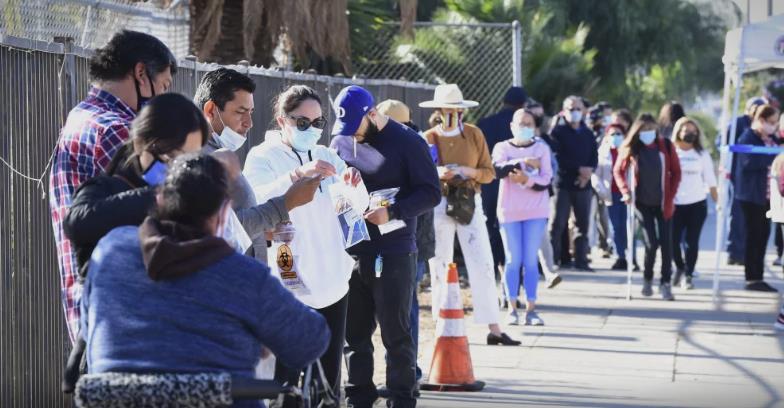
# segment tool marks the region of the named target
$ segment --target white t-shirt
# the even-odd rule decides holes
[[[679,157],[682,177],[679,187],[674,200],[675,205],[684,205],[693,204],[705,200],[709,188],[717,186],[716,176],[714,170],[713,162],[708,152],[704,150],[699,154],[695,149],[685,150],[676,147],[676,152]]]

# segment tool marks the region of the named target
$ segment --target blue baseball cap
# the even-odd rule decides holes
[[[365,89],[359,86],[353,85],[344,88],[339,92],[334,101],[333,106],[336,116],[336,121],[332,130],[332,135],[339,135],[350,136],[355,134],[361,123],[363,117],[375,106],[373,96]]]

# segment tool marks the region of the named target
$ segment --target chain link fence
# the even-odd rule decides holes
[[[0,0],[0,34],[34,40],[50,42],[57,37],[67,37],[72,39],[76,45],[85,48],[94,49],[105,45],[115,32],[126,29],[144,32],[155,36],[167,44],[177,57],[185,57],[189,52],[189,10],[186,1],[155,0],[151,1],[111,0]]]
[[[358,75],[367,78],[390,78],[430,84],[457,83],[463,92],[465,98],[480,101],[480,106],[467,112],[467,119],[474,121],[493,113],[501,108],[503,96],[508,87],[521,84],[520,58],[521,42],[519,23],[444,23],[416,22],[413,40],[400,34],[400,23],[382,23],[373,37],[373,45],[353,62]]]

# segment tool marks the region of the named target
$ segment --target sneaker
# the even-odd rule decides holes
[[[511,308],[509,313],[507,314],[506,319],[505,321],[507,325],[519,325],[519,317],[516,309],[512,308]]]
[[[643,285],[643,287],[641,292],[643,296],[648,297],[652,296],[653,295],[652,282],[649,280],[644,280]]]
[[[778,292],[778,290],[767,283],[763,281],[758,281],[754,282],[749,282],[745,285],[745,289],[750,291],[767,292]]]
[[[681,288],[685,290],[690,290],[694,288],[693,282],[693,277],[689,276],[686,276],[684,280],[681,283]]]
[[[640,269],[639,265],[635,262],[633,264],[633,271],[640,271]]]
[[[562,278],[559,274],[555,273],[554,272],[554,277],[548,281],[548,289],[551,289],[555,287],[562,282]]]
[[[675,286],[679,286],[681,282],[681,278],[682,278],[685,272],[685,270],[680,268],[677,268],[672,281],[672,285]]]
[[[730,266],[743,266],[744,264],[743,260],[742,260],[735,258],[730,257],[728,260],[727,264]]]
[[[772,265],[777,266],[782,266],[782,258],[783,257],[779,256],[772,262]]]
[[[622,259],[620,258],[615,261],[611,268],[612,270],[621,271],[626,271],[628,268],[628,264],[626,260],[627,259]]]
[[[543,326],[544,322],[535,311],[529,311],[531,312],[526,312],[525,319],[525,325],[530,326]]]
[[[587,264],[589,263],[582,263],[578,264],[575,264],[575,265],[574,269],[578,271],[587,272],[594,272],[596,271]]]
[[[659,286],[659,290],[662,298],[664,300],[670,301],[674,301],[675,299],[672,293],[672,288],[670,283],[664,283]]]

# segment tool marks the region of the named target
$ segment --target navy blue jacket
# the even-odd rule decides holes
[[[576,130],[568,124],[556,125],[550,133],[551,145],[559,165],[558,172],[558,188],[568,190],[581,190],[575,183],[578,176],[580,167],[589,167],[596,168],[598,164],[598,146],[592,131],[582,122]],[[590,181],[583,189],[591,188]]]
[[[492,152],[495,145],[499,142],[511,139],[512,135],[510,125],[512,121],[515,109],[509,108],[505,108],[498,112],[479,121],[477,125],[485,136],[489,151]],[[496,210],[499,191],[499,178],[495,178],[491,183],[481,185],[481,192],[484,212],[489,220],[492,221],[496,219]]]
[[[770,202],[767,195],[768,187],[768,176],[770,171],[770,167],[775,157],[774,155],[763,155],[757,154],[737,153],[735,188],[735,200],[750,202],[761,205],[766,205]],[[737,144],[761,146],[765,146],[763,140],[749,127],[738,139]]]
[[[354,153],[354,142],[352,136],[337,136],[332,141],[331,146],[348,165],[359,170],[369,192],[396,187],[401,188],[391,208],[398,218],[406,222],[406,227],[384,235],[380,234],[377,226],[367,223],[372,240],[359,243],[348,250],[350,255],[375,255],[412,253],[417,251],[416,241],[417,217],[435,207],[441,201],[441,191],[437,171],[426,143],[421,136],[409,128],[390,119],[388,123],[371,141],[356,144],[356,157]]]

